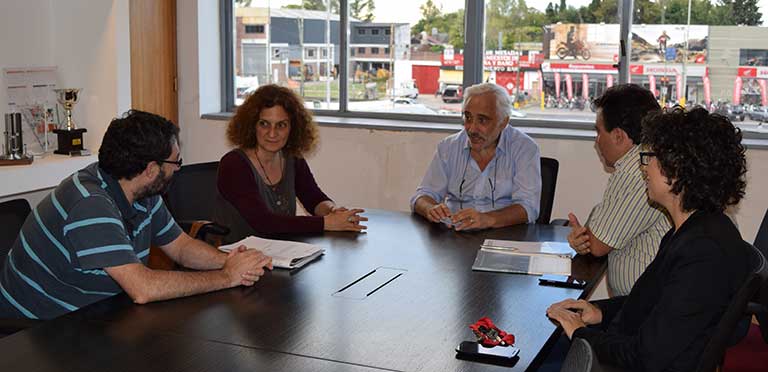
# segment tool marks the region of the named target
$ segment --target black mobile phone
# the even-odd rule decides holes
[[[463,341],[456,347],[457,358],[503,364],[508,364],[516,362],[520,350],[513,346],[507,346],[485,347],[475,341]]]
[[[569,276],[563,275],[554,275],[544,274],[539,279],[539,285],[562,287],[568,288],[583,289],[586,287],[587,283],[585,280],[581,280],[575,279]]]

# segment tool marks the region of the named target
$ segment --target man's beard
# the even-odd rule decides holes
[[[168,190],[171,184],[173,174],[168,175],[162,168],[159,175],[150,183],[137,192],[134,200],[140,200],[152,196],[165,194]]]

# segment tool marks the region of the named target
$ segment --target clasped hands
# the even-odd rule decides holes
[[[570,340],[576,329],[590,325],[600,324],[602,321],[602,311],[596,306],[584,300],[567,299],[553,304],[547,309],[546,314],[549,318],[559,323],[562,328]]]
[[[330,211],[330,213],[324,216],[324,230],[329,231],[347,231],[360,232],[364,230],[368,227],[360,223],[362,222],[368,221],[368,218],[362,216],[359,214],[365,212],[364,209],[349,209],[345,207],[333,207]]]
[[[464,230],[488,228],[493,225],[493,221],[491,217],[486,214],[479,212],[473,208],[466,208],[454,213],[443,203],[439,203],[429,208],[427,212],[427,219],[434,223],[443,222],[449,227],[453,228],[458,231]]]

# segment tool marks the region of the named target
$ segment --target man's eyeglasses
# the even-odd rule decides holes
[[[644,166],[645,166],[649,165],[651,157],[653,157],[657,156],[657,153],[653,152],[640,152],[640,164]]]
[[[180,157],[177,161],[163,160],[157,160],[156,162],[160,163],[164,163],[173,164],[179,167],[179,168],[181,167],[183,163],[183,159]]]
[[[461,182],[459,186],[459,199],[460,209],[463,209],[463,187],[466,180],[466,174],[467,166],[469,162],[470,158],[468,152],[467,160],[466,160]],[[491,199],[492,209],[495,209],[495,194],[494,196],[495,191],[496,171],[498,167],[494,165],[494,169],[493,182],[489,177],[488,181],[490,186],[491,195]]]

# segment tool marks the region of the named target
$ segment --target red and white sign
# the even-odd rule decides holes
[[[592,64],[570,63],[554,63],[545,62],[541,64],[543,72],[556,72],[579,73],[588,73],[603,74],[616,73],[617,69],[611,64]]]
[[[739,67],[738,70],[737,76],[745,78],[759,78],[768,79],[768,67]]]
[[[682,75],[683,71],[683,67],[682,64],[647,64],[643,65],[630,65],[630,73],[633,75],[648,75],[665,76]],[[703,77],[708,75],[708,70],[706,66],[696,65],[687,65],[685,70],[687,76]]]

